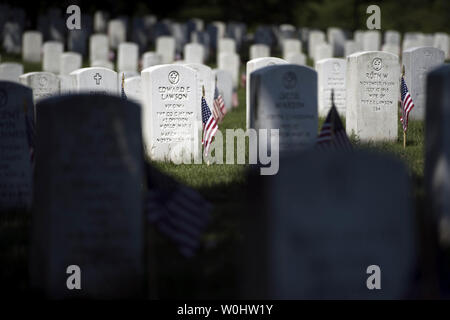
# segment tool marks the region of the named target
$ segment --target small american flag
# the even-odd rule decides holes
[[[217,86],[215,87],[214,100],[214,108],[219,115],[219,122],[221,122],[226,114],[227,112],[223,98],[220,94],[218,90]]]
[[[201,195],[194,190],[177,182],[173,179],[152,167],[147,162],[145,162],[148,190],[145,201],[145,209],[147,220],[156,226],[159,231],[173,241],[177,246],[181,254],[186,257],[192,257],[200,246],[200,242],[202,235],[211,219],[210,214],[212,207]]]
[[[121,91],[121,98],[126,100],[127,98],[127,97],[124,90],[124,82],[125,80],[124,73],[122,73]]]
[[[208,106],[204,97],[203,96],[201,102],[202,114],[203,132],[203,136],[202,143],[204,147],[204,155],[206,156],[208,153],[210,145],[215,134],[218,129],[218,127],[217,123]]]
[[[406,132],[408,127],[408,120],[410,111],[414,108],[414,104],[411,97],[409,92],[403,75],[402,74],[401,83],[401,99],[402,115],[400,119],[402,123],[404,132]]]
[[[331,97],[332,105],[324,123],[323,123],[317,142],[317,148],[322,149],[331,149],[352,150],[352,146],[350,141],[346,133],[334,103],[334,91],[332,91]]]

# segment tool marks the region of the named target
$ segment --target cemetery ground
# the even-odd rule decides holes
[[[149,296],[153,298],[175,298],[206,299],[239,297],[240,280],[243,263],[241,250],[242,246],[241,223],[246,211],[247,188],[246,181],[247,165],[225,164],[178,165],[156,162],[152,164],[162,172],[199,191],[213,206],[211,223],[204,235],[203,244],[196,255],[189,259],[182,257],[174,244],[151,227],[147,231],[147,251],[148,288]],[[3,295],[14,296],[32,296],[29,286],[28,264],[31,218],[30,212],[10,212],[0,215],[0,280]],[[394,143],[361,143],[352,136],[352,142],[355,148],[367,148],[374,151],[392,154],[404,161],[410,169],[413,183],[413,191],[417,219],[422,219],[427,214],[424,202],[424,123],[419,121],[410,121],[407,137],[407,148],[403,149],[403,134],[400,123],[398,127],[398,140]],[[222,132],[227,129],[245,129],[245,87],[238,90],[239,107],[229,112],[219,127]],[[24,63],[24,72],[36,71],[40,69],[40,65]],[[9,61],[22,62],[20,58],[2,54],[2,62]],[[422,231],[423,243],[434,240],[426,231]],[[426,254],[433,254],[428,252],[422,252],[421,259],[426,259]],[[319,129],[324,120],[320,118]],[[240,73],[246,70],[243,66]],[[280,170],[283,170],[281,161]]]

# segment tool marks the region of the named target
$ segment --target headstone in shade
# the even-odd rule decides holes
[[[142,147],[140,110],[138,105],[117,97],[97,95],[69,95],[43,100],[36,106],[37,120],[37,145],[35,187],[33,210],[31,262],[31,285],[48,297],[58,299],[65,298],[115,299],[142,297],[144,278],[144,227],[142,183],[144,173]],[[67,285],[68,277],[67,268],[73,265],[79,266],[81,274],[81,290],[69,290]]]
[[[42,67],[43,71],[51,72],[59,75],[60,69],[60,57],[63,52],[63,45],[61,42],[53,41],[49,41],[44,43],[43,48],[43,62]]]
[[[19,76],[23,74],[23,65],[18,63],[9,62],[5,62],[0,64],[0,80],[16,82],[19,82]]]
[[[89,56],[91,65],[94,61],[108,61],[109,59],[109,53],[108,38],[106,35],[102,34],[95,34],[89,37]]]
[[[401,161],[385,155],[356,150],[351,153],[327,151],[311,151],[294,154],[280,159],[279,172],[270,177],[251,175],[249,179],[249,210],[245,233],[244,268],[244,298],[249,299],[407,299],[414,295],[417,261],[416,228],[413,207],[411,184],[407,169]],[[367,286],[376,284],[375,267],[379,267],[381,291]]]
[[[139,49],[138,44],[129,42],[124,42],[119,44],[118,48],[117,65],[117,69],[119,72],[124,71],[133,71],[138,72]]]
[[[82,55],[76,52],[65,52],[60,55],[60,74],[63,75],[68,75],[72,72],[82,67]]]
[[[23,34],[22,45],[22,60],[28,62],[37,63],[41,61],[42,40],[42,36],[41,32],[37,31],[28,31]]]
[[[334,102],[338,112],[340,115],[345,117],[346,113],[346,60],[338,58],[332,58],[320,60],[315,64],[318,77],[318,106],[319,116],[326,117],[331,107],[331,92],[334,91]]]
[[[35,104],[42,99],[51,97],[59,94],[60,90],[60,81],[57,75],[49,72],[30,72],[32,73],[27,73],[20,76],[20,82],[25,85],[31,88],[33,92],[33,99]]]
[[[426,87],[427,94],[426,99],[425,152],[425,169],[424,173],[427,204],[427,208],[430,212],[429,216],[432,224],[439,226],[439,235],[441,244],[447,247],[450,245],[450,204],[449,200],[450,186],[450,134],[448,129],[450,120],[450,93],[449,89],[450,85],[450,64],[445,64],[429,72],[427,76]]]
[[[251,73],[250,90],[250,117],[249,128],[260,129],[279,129],[279,146],[269,144],[281,152],[290,152],[294,150],[304,150],[315,144],[318,128],[317,93],[317,72],[310,67],[287,64],[281,64],[261,68]]]
[[[261,68],[272,65],[285,64],[288,62],[284,60],[276,57],[267,57],[263,58],[259,58],[248,61],[246,67],[246,126],[248,130],[250,123],[250,88],[251,84],[250,82],[251,78],[250,76],[252,72]]]
[[[370,52],[358,52],[347,57],[346,89],[346,128],[348,136],[354,134],[359,137],[362,141],[396,141],[398,136],[398,107],[400,82],[399,84],[400,70],[398,56],[386,52],[376,51]]]
[[[445,53],[440,49],[432,47],[415,47],[404,51],[402,57],[402,63],[405,67],[405,80],[412,99],[414,103],[414,107],[410,113],[410,119],[424,120],[425,116],[426,86],[426,76],[428,72],[437,66],[444,63],[445,57]]]
[[[198,136],[202,129],[201,116],[197,115],[202,111],[198,102],[197,71],[181,64],[173,65],[163,65],[147,68],[141,72],[141,78],[143,97],[143,132],[147,155],[153,160],[164,161],[180,161],[180,159],[198,157],[201,140]]]
[[[30,208],[32,199],[32,171],[29,134],[29,130],[34,126],[34,105],[32,99],[32,90],[20,84],[7,81],[0,81],[0,182],[0,211],[5,211]]]
[[[91,67],[79,69],[71,73],[70,76],[72,79],[73,87],[71,91],[73,93],[83,92],[87,93],[96,94],[107,94],[116,95],[119,93],[118,88],[118,77],[116,72],[112,70],[106,68],[98,67]]]

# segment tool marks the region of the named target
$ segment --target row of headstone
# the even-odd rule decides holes
[[[252,251],[253,265],[258,265],[247,281],[257,278],[266,290],[256,291],[260,286],[251,286],[258,294],[273,298],[329,298],[374,297],[395,298],[404,297],[413,272],[415,255],[409,178],[404,166],[383,156],[356,152],[351,155],[333,154],[326,156],[308,153],[281,162],[280,171],[269,184],[260,180],[254,185],[259,196],[258,207],[252,209],[261,216],[257,225],[252,222],[254,232],[260,245],[268,242],[271,247]],[[140,292],[143,272],[142,261],[142,226],[142,148],[139,109],[135,104],[116,98],[99,95],[57,98],[44,101],[36,107],[38,136],[37,143],[36,176],[33,208],[32,285],[43,288],[52,298],[80,294],[106,298],[133,296]],[[291,146],[303,148],[313,143],[308,137],[308,132],[317,133],[317,115],[312,107],[318,103],[310,93],[317,92],[315,71],[308,67],[283,64],[261,68],[251,73],[251,89],[257,92],[256,101],[267,98],[255,108],[254,127],[263,128],[274,124],[286,130],[280,134],[282,148]],[[31,174],[25,116],[34,121],[34,112],[30,89],[10,82],[0,82],[0,105],[7,110],[10,118],[1,117],[16,134],[2,135],[2,159],[3,176],[10,179],[2,193],[2,208],[31,202]],[[185,117],[195,118],[195,109],[189,114],[190,106],[197,104],[196,74],[191,68],[181,65],[153,67],[143,73],[152,93],[149,112],[159,119],[151,136],[156,155],[161,149],[162,137],[180,138],[181,134],[195,134],[194,128],[187,126],[160,126],[181,117],[179,124],[185,123]],[[445,200],[449,178],[446,170],[448,145],[445,134],[450,69],[448,65],[429,73],[427,104],[427,160],[426,179],[434,213],[448,219],[450,209]],[[370,88],[389,88],[373,82],[379,73],[388,83],[393,73],[399,72],[395,55],[380,52],[356,53],[349,58],[350,74],[359,67],[365,75],[358,85],[363,87],[362,95],[373,92]],[[82,269],[86,277],[93,280],[81,291],[66,289],[66,267],[76,258],[83,260]],[[353,270],[364,270],[375,262],[383,267],[383,279],[388,279],[383,291],[369,291],[365,286],[367,274]],[[325,270],[309,265],[318,259],[333,268]],[[378,205],[367,209],[368,199],[373,199],[377,194]],[[86,228],[86,221],[94,221],[98,229]],[[342,223],[329,223],[338,213]],[[302,127],[291,126],[299,124],[288,118],[302,119]],[[319,193],[324,195],[328,202],[316,201]],[[254,252],[262,252],[266,256],[254,258]],[[367,217],[383,215],[375,222]],[[325,285],[322,280],[325,273],[329,280]],[[303,216],[293,214],[302,208]],[[127,279],[126,287],[118,279]],[[173,109],[187,114],[173,114]],[[298,235],[307,241],[296,241]],[[67,212],[78,213],[68,218]],[[123,185],[130,194],[123,194]],[[278,109],[287,116],[281,118]],[[289,197],[294,189],[297,196]]]
[[[317,109],[320,116],[325,117],[331,105],[330,98],[332,89],[335,94],[335,104],[340,115],[345,116],[347,133],[358,137],[363,141],[393,141],[397,140],[400,63],[397,55],[381,51],[357,52],[344,59],[332,58],[316,61],[317,80],[309,79],[318,83],[314,93],[309,94],[317,97],[318,102],[317,106],[313,104],[310,108]],[[404,52],[402,63],[406,70],[406,81],[416,107],[411,114],[412,119],[423,119],[425,107],[425,84],[426,73],[444,61],[444,54],[441,50],[431,47],[410,49]],[[280,58],[259,58],[247,62],[247,81],[246,96],[247,108],[246,115],[247,129],[255,126],[255,120],[260,112],[270,119],[277,119],[277,116],[271,115],[269,111],[268,102],[276,110],[273,104],[278,106],[276,98],[284,95],[269,94],[270,90],[265,87],[258,89],[262,84],[252,85],[252,74],[255,70],[271,65],[288,63]],[[281,132],[286,126],[274,121],[274,125],[266,124],[268,128],[280,128]],[[257,76],[257,81],[262,81]],[[283,118],[281,113],[278,117]]]

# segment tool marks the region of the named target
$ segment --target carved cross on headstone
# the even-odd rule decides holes
[[[96,81],[96,85],[100,85],[100,81],[102,78],[102,76],[98,73],[97,72],[94,76],[94,80]]]

